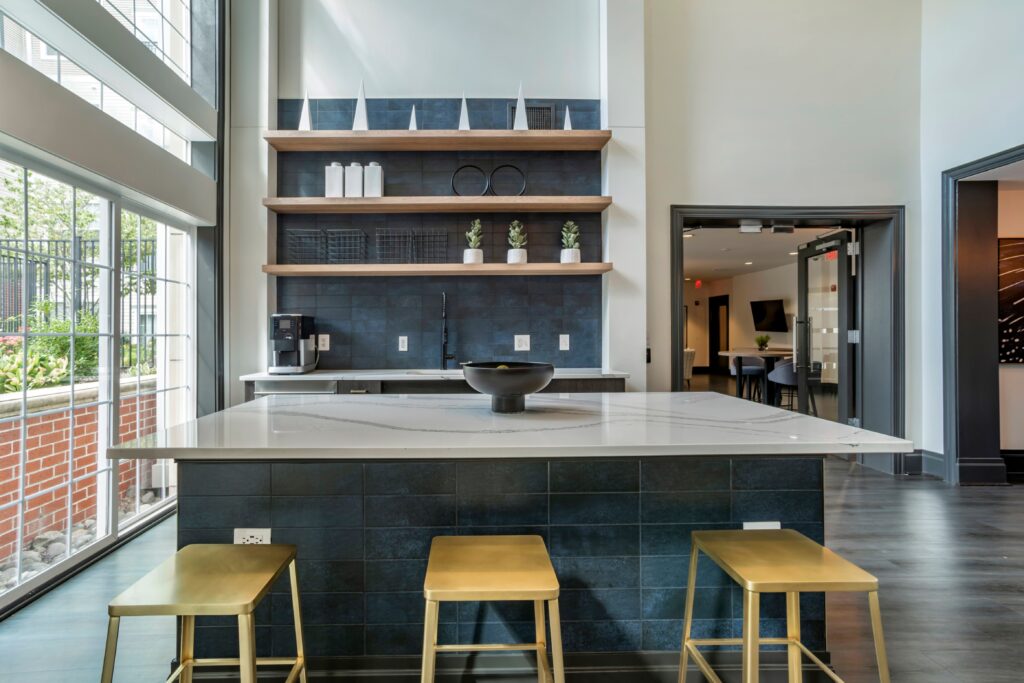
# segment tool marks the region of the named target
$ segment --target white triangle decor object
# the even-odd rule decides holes
[[[304,95],[301,107],[297,131],[311,131],[311,124],[310,105],[308,95],[308,91]]]
[[[573,130],[570,114],[570,111],[567,105],[565,112],[564,126],[563,129],[566,130]]]
[[[467,101],[465,93],[463,93],[461,104],[460,115],[459,119],[458,130],[470,130]]]
[[[352,130],[355,131],[368,131],[368,120],[367,115],[366,100],[363,81],[361,79],[357,98]]]
[[[410,120],[409,125],[409,130],[418,130],[418,127],[416,113],[416,108],[414,104],[412,108]]]
[[[527,115],[525,100],[523,92],[522,84],[520,81],[517,100],[516,109],[513,125],[513,130],[528,130]]]

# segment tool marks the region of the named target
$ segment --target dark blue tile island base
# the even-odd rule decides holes
[[[545,539],[560,581],[564,647],[572,663],[587,653],[679,652],[692,530],[740,528],[744,521],[777,521],[823,543],[823,462],[821,457],[676,457],[611,459],[508,459],[401,461],[179,461],[178,544],[231,542],[234,527],[271,527],[273,542],[296,544],[307,655],[315,669],[330,658],[349,657],[356,662],[382,656],[417,656],[421,648],[423,612],[422,585],[431,538],[451,534],[538,534]],[[447,603],[442,606],[440,636],[443,643],[532,641],[531,606],[517,603]],[[742,593],[712,562],[702,559],[698,570],[695,631],[700,637],[740,637]],[[260,656],[293,656],[292,616],[287,582],[279,581],[257,611],[257,649]],[[237,627],[231,619],[198,619],[196,651],[199,657],[237,657]],[[818,652],[825,649],[824,598],[819,593],[802,596],[802,634],[807,645]],[[782,595],[764,595],[761,607],[761,635],[785,636],[785,607]]]

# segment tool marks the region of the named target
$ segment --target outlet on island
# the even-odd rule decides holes
[[[514,335],[514,351],[530,351],[530,335]]]
[[[408,352],[408,336],[398,336],[398,352]]]
[[[271,544],[271,529],[267,528],[234,528],[233,541],[234,544]]]

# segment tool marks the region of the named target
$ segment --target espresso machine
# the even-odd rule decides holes
[[[269,374],[289,375],[306,373],[315,369],[318,359],[318,353],[316,349],[316,332],[313,316],[279,313],[271,315],[270,324],[270,338],[273,361],[268,370]]]

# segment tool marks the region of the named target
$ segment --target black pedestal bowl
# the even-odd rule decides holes
[[[463,371],[467,383],[478,392],[491,395],[491,410],[496,413],[519,413],[525,411],[525,395],[537,392],[545,388],[550,382],[554,373],[553,365],[546,363],[516,362],[473,362],[463,364]]]

